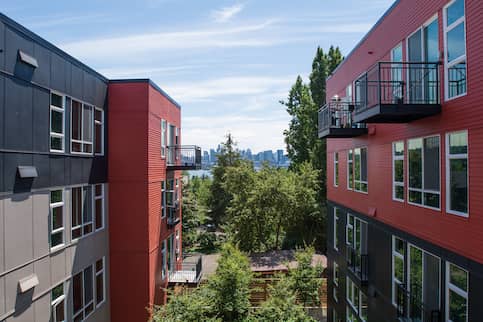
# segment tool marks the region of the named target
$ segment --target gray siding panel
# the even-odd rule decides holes
[[[33,99],[32,94],[32,88],[28,86],[23,82],[8,78],[4,81],[6,82],[5,95],[6,100],[5,107],[5,148],[15,150],[24,150],[31,151],[33,147],[32,140],[32,123],[33,119],[32,106]]]
[[[52,285],[51,281],[50,266],[50,261],[49,257],[45,257],[41,259],[34,262],[34,272],[37,276],[39,280],[39,284],[34,288],[33,297],[36,298],[40,296],[43,293],[51,289]]]
[[[64,93],[68,92],[67,82],[67,78],[70,78],[70,73],[67,72],[70,70],[70,64],[64,59],[56,54],[52,53],[51,56],[51,72],[50,76],[51,84],[51,88],[59,92]],[[70,79],[69,82],[70,85]]]
[[[5,70],[10,73],[14,74],[18,74],[19,70],[18,69],[20,64],[18,61],[18,50],[22,50],[29,55],[34,56],[34,47],[33,43],[25,38],[15,31],[8,27],[6,29],[6,38],[5,65]],[[24,70],[20,70],[21,73]]]
[[[5,117],[5,76],[1,75],[0,76],[0,148],[1,150],[4,146],[4,137]],[[0,54],[0,57],[4,55]]]
[[[4,240],[5,236],[4,223],[4,204],[2,199],[0,199],[0,272],[4,272],[5,268],[4,247]],[[2,298],[0,295],[0,310],[2,302],[1,304]]]
[[[96,81],[95,77],[90,74],[86,72],[84,72],[83,81],[83,97],[82,99],[86,102],[90,104],[94,104],[95,103],[96,95]]]
[[[18,178],[17,169],[18,165],[25,166],[33,165],[33,155],[29,154],[11,153],[4,153],[4,189],[7,191],[14,191],[18,192],[25,191],[30,191],[31,183],[29,179],[22,179]]]
[[[50,200],[49,191],[46,191],[41,193],[37,193],[31,196],[33,199],[33,211],[32,215],[33,219],[33,237],[34,257],[37,258],[43,256],[49,252],[49,221],[50,215],[49,213],[50,209],[49,204]]]
[[[38,84],[42,86],[50,88],[51,56],[51,52],[42,46],[38,44],[34,44],[34,56],[37,60],[38,66],[35,70],[33,76],[33,81]]]
[[[35,318],[35,322],[41,322],[50,321],[51,311],[50,313],[51,297],[50,292],[49,292],[40,298],[33,304],[34,308]]]
[[[84,73],[81,69],[76,66],[71,64],[71,87],[70,92],[72,97],[82,100],[83,97]]]
[[[15,309],[17,315],[23,316],[27,308],[31,307],[31,302],[33,293],[33,289],[22,294],[19,291],[18,285],[18,281],[33,274],[34,272],[33,268],[33,264],[31,264],[9,273],[5,276],[6,282],[6,310],[7,312],[11,311]],[[30,321],[33,321],[33,314],[32,317]]]
[[[61,186],[65,185],[65,177],[66,173],[65,166],[66,160],[64,156],[58,156],[51,155],[49,156],[50,176],[50,185],[53,186]]]
[[[0,316],[1,316],[6,313],[5,304],[5,299],[6,301],[5,292],[5,279],[4,277],[0,277]]]
[[[3,71],[5,68],[5,28],[6,28],[4,23],[0,22],[0,47],[3,51],[4,52],[0,53],[0,67]]]
[[[33,121],[32,125],[33,139],[33,150],[37,152],[49,152],[50,148],[50,141],[49,143],[50,135],[50,92],[36,88],[33,88]]]
[[[50,186],[50,170],[49,157],[50,156],[46,155],[35,154],[34,156],[33,154],[33,163],[36,168],[38,173],[38,177],[33,180],[33,184],[32,187],[33,189],[37,189]]]

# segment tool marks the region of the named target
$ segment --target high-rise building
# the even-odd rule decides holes
[[[483,192],[480,166],[483,162],[483,156],[480,152],[483,133],[481,124],[483,92],[479,88],[483,72],[481,59],[483,2],[478,0],[401,0],[395,2],[338,67],[327,81],[327,104],[319,111],[319,137],[327,138],[328,260],[330,281],[328,285],[329,321],[481,321],[483,314],[481,299],[483,295],[483,222],[480,208]]]

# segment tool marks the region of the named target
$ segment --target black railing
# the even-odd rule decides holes
[[[181,221],[180,214],[179,202],[177,201],[175,201],[173,205],[168,205],[167,208],[167,223],[170,227],[174,226],[180,222]]]
[[[440,63],[426,62],[379,62],[355,81],[356,113],[369,109],[378,105],[431,105],[440,103],[439,86],[440,79],[439,70]]]
[[[367,254],[360,254],[360,252],[349,246],[347,248],[348,253],[347,256],[347,260],[348,268],[359,278],[361,282],[365,283],[368,282],[369,265],[368,256]]]
[[[331,128],[366,128],[365,124],[361,123],[357,123],[353,122],[353,118],[354,104],[347,102],[340,102],[334,101],[328,103],[318,111],[318,124],[319,132],[324,131]]]
[[[167,146],[167,166],[173,168],[177,170],[188,169],[186,170],[195,169],[201,169],[201,163],[202,157],[201,148],[197,146],[188,146],[177,145],[173,146]]]
[[[467,89],[466,72],[466,66],[463,64],[458,64],[449,68],[448,69],[448,97],[454,97],[466,93]]]
[[[403,284],[398,284],[396,292],[397,298],[397,316],[399,320],[407,321],[422,322],[442,322],[442,317],[441,313],[439,309],[431,309],[424,304],[422,298],[422,294],[420,285],[411,285],[411,291],[408,291]]]

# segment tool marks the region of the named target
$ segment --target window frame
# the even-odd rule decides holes
[[[406,193],[407,203],[414,206],[421,207],[441,212],[441,207],[442,203],[441,199],[442,181],[442,177],[441,173],[442,169],[441,164],[442,166],[441,153],[442,155],[441,134],[435,134],[426,136],[407,139],[406,142],[405,151],[407,155],[406,162],[407,171],[406,178],[407,189]],[[439,145],[439,169],[438,173],[439,177],[439,191],[432,190],[424,188],[424,139],[431,138],[434,137],[438,137]],[[422,188],[411,188],[409,180],[410,180],[410,165],[409,167],[410,160],[409,145],[409,141],[420,139],[422,140],[421,157],[421,182]],[[424,204],[424,193],[439,194],[439,206],[438,208],[430,206]],[[415,191],[421,193],[421,204],[415,203],[410,201],[410,191]]]
[[[76,155],[81,155],[94,156],[94,142],[95,140],[94,136],[95,118],[94,114],[95,108],[94,104],[91,104],[81,100],[71,97],[70,98],[70,153]],[[73,115],[72,110],[73,110],[72,106],[74,101],[75,101],[81,104],[81,111],[82,109],[81,117],[81,140],[73,139]],[[90,107],[92,112],[91,135],[92,141],[88,141],[84,140],[84,110],[85,106]],[[80,144],[82,152],[77,151],[73,151],[73,144],[75,143]],[[90,145],[93,152],[83,152],[85,145]]]
[[[347,189],[353,191],[354,191],[353,187],[355,182],[354,177],[354,154],[352,149],[351,149],[347,151]],[[352,185],[351,187],[350,173],[351,171],[350,170],[352,167]]]
[[[393,201],[402,202],[406,201],[405,200],[404,198],[405,194],[405,178],[404,180],[405,172],[405,164],[406,148],[405,141],[403,140],[401,141],[396,141],[392,142],[392,197]],[[395,180],[396,174],[395,169],[395,165],[396,161],[402,161],[403,165],[403,181],[401,182]],[[403,146],[403,155],[396,155],[396,144],[397,144],[402,142]],[[403,199],[400,199],[396,197],[396,187],[399,187],[398,186],[403,188]]]
[[[103,305],[106,301],[106,273],[105,275],[106,269],[106,259],[104,255],[103,257],[99,259],[93,264],[94,268],[94,297],[95,309],[96,309]],[[103,284],[103,300],[98,303],[97,302],[97,277],[102,274]],[[97,261],[102,261],[102,269],[98,272],[97,269],[96,265]]]
[[[161,119],[161,158],[166,158],[167,139],[167,122],[165,119]]]
[[[470,198],[469,179],[470,181],[469,172],[469,134],[468,130],[462,130],[458,131],[454,131],[446,133],[445,138],[446,143],[445,146],[446,183],[446,211],[447,213],[465,218],[469,218],[470,208]],[[451,196],[450,179],[451,173],[450,164],[450,160],[455,159],[463,159],[466,158],[467,164],[466,179],[467,177],[467,211],[466,213],[454,210],[451,209]],[[458,133],[466,133],[467,145],[467,154],[458,154],[450,155],[450,135]]]
[[[66,244],[66,213],[65,209],[66,205],[65,198],[65,189],[61,188],[62,189],[57,189],[49,191],[49,212],[50,216],[49,221],[49,247],[51,253],[63,248]],[[53,209],[58,207],[62,207],[62,228],[53,229]],[[62,232],[62,243],[58,245],[52,246],[52,234],[60,233],[58,232]],[[52,203],[52,192],[61,190],[62,198],[61,202]]]
[[[96,184],[92,185],[91,190],[92,202],[92,206],[91,206],[93,214],[93,232],[102,231],[105,227],[105,207],[106,203],[105,196],[106,196],[105,191],[105,184],[103,183],[98,183],[100,184]],[[97,228],[97,221],[98,215],[96,206],[96,202],[101,199],[102,207],[101,205],[101,210],[102,226],[99,228]],[[95,190],[97,186],[101,186],[101,195],[96,195],[96,190]]]
[[[65,134],[66,128],[65,124],[66,108],[66,96],[59,92],[51,90],[49,96],[50,103],[49,114],[49,151],[56,153],[65,153]],[[52,131],[52,112],[53,110],[57,112],[62,113],[62,134],[57,133]],[[61,138],[62,142],[62,150],[53,149],[52,146],[52,137]],[[52,95],[56,95],[62,97],[62,103],[63,107],[61,108],[52,104]]]
[[[71,220],[71,241],[72,243],[76,242],[81,239],[95,233],[95,221],[93,209],[94,205],[92,204],[94,192],[93,194],[93,185],[78,185],[76,186],[72,186],[70,190],[71,190],[71,198],[70,202],[71,202],[70,208]],[[86,188],[87,194],[91,194],[84,196],[83,192],[81,195],[82,200],[81,201],[81,224],[76,226],[72,226],[73,204],[72,200],[73,198],[73,189],[78,189],[76,188],[80,188],[82,193],[84,188]],[[84,222],[84,214],[85,200],[90,198],[91,202],[91,222]],[[80,237],[74,238],[72,233],[74,229],[79,229],[79,227],[81,232]],[[90,233],[84,233],[84,227],[90,224],[92,225]]]
[[[167,263],[167,242],[168,241],[164,240],[162,242],[162,247],[161,251],[162,255],[161,262],[162,267],[161,268],[161,274],[162,280],[164,280],[166,279],[168,274]]]
[[[105,116],[104,109],[94,106],[94,115],[93,120],[94,118],[93,137],[93,151],[94,155],[103,156],[105,152],[104,150],[105,146],[105,137],[104,132],[105,126],[104,128],[105,122]],[[101,142],[100,140],[101,148],[100,146],[101,151],[100,153],[96,153],[96,126],[97,126],[100,125],[101,129]],[[96,111],[100,111],[101,113],[101,119],[100,121],[96,120],[95,113],[96,115]]]
[[[467,74],[468,70],[467,63],[467,33],[466,10],[466,0],[461,0],[463,3],[464,15],[450,25],[447,25],[447,9],[452,5],[459,0],[452,0],[443,7],[443,19],[442,23],[443,29],[443,41],[444,63],[444,74],[445,82],[444,87],[445,91],[444,97],[445,101],[451,101],[451,100],[466,96],[468,92],[468,79]],[[450,68],[465,61],[466,83],[466,91],[463,93],[455,96],[449,97],[449,81],[448,72]],[[464,30],[464,40],[465,54],[452,60],[451,62],[448,62],[448,43],[447,34],[454,29],[460,25],[463,22]]]
[[[55,286],[51,288],[50,292],[51,306],[50,304],[51,310],[51,319],[54,321],[58,320],[56,314],[56,309],[59,304],[63,301],[64,310],[64,315],[62,321],[66,321],[67,310],[66,309],[67,298],[66,293],[66,282],[62,282],[55,285]],[[62,285],[63,290],[63,294],[55,299],[52,298],[52,291],[60,285]]]
[[[451,291],[462,297],[466,299],[466,322],[468,322],[468,316],[469,290],[470,276],[469,271],[456,264],[446,261],[446,270],[445,305],[446,303],[445,316],[446,320],[451,322],[449,314],[450,302],[449,304],[450,292]],[[466,286],[467,291],[462,290],[457,286],[451,283],[450,278],[450,266],[452,265],[466,272],[467,281]]]
[[[333,246],[336,251],[340,250],[339,249],[338,244],[339,244],[338,231],[338,225],[340,218],[339,219],[338,207],[334,207],[334,221],[333,225],[334,227],[333,242]]]
[[[347,164],[348,164],[347,171],[347,181],[348,189],[359,193],[368,194],[368,169],[369,169],[368,162],[368,147],[358,147],[348,150],[348,157]],[[367,180],[365,181],[362,180],[362,151],[365,150],[366,160],[366,172]],[[356,164],[355,160],[356,150],[360,150],[360,167],[359,169],[360,179],[356,179],[356,167],[355,169]],[[353,185],[354,186],[350,187],[350,182],[349,177],[350,170],[349,163],[353,164],[352,165],[352,171]],[[356,185],[358,182],[360,187],[365,184],[367,191],[364,191],[360,189],[356,189]],[[350,152],[352,155],[352,160],[349,159]]]
[[[338,302],[338,298],[337,293],[338,295],[339,279],[340,274],[339,267],[339,266],[335,260],[333,263],[333,300],[334,298],[335,302]]]
[[[407,252],[407,248],[408,246],[406,241],[394,235],[392,237],[392,249],[391,262],[392,266],[391,270],[392,274],[391,283],[392,294],[391,296],[393,305],[397,306],[397,296],[395,284],[396,282],[405,286],[406,281],[400,281],[396,278],[395,273],[395,256],[403,261],[403,278],[406,279],[407,277],[407,264],[406,260]],[[396,251],[396,239],[401,240],[404,244],[404,254],[400,254],[400,253]]]
[[[333,160],[334,164],[334,178],[333,183],[334,187],[338,187],[339,185],[339,154],[338,152],[334,152]]]

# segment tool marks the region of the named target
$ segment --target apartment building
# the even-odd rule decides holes
[[[149,305],[165,303],[165,287],[174,282],[195,283],[199,281],[201,264],[195,265],[196,270],[186,268],[181,256],[181,171],[201,168],[201,149],[193,146],[181,146],[181,107],[152,81],[143,79],[111,81],[4,15],[0,14],[0,321],[147,321]]]
[[[483,74],[483,61],[479,50],[483,47],[483,32],[482,28],[483,2],[478,0],[400,0],[395,2],[327,80],[327,103],[319,112],[319,137],[327,139],[328,247],[329,282],[329,321],[481,321],[483,290],[483,179],[481,175],[483,136],[481,103],[483,94],[479,89]]]

